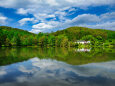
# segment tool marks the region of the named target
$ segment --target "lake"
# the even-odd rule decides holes
[[[115,49],[105,48],[106,49],[98,48],[87,49],[67,48],[43,48],[21,47],[23,48],[19,47],[7,48],[4,47],[0,48],[0,86],[115,86]]]

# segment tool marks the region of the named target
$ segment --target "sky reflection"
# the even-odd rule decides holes
[[[6,66],[1,66],[0,69],[0,86],[36,86],[72,86],[114,86],[115,82],[115,61],[106,62],[100,63],[92,63],[84,65],[80,65],[76,66],[70,65],[63,62],[58,61],[49,59],[40,59],[36,57],[32,59],[30,59],[30,60],[18,63]]]

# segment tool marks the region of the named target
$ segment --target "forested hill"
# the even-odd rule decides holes
[[[61,35],[63,34],[67,36],[70,41],[73,41],[82,39],[83,37],[91,35],[91,36],[96,37],[101,37],[104,39],[102,40],[109,39],[115,39],[115,31],[100,29],[92,29],[84,27],[71,27],[69,28],[55,32],[52,34],[56,36]]]
[[[33,39],[36,35],[27,31],[21,29],[15,28],[4,26],[0,26],[0,47],[2,45],[9,46],[14,45],[19,46],[17,45],[22,45],[21,42],[24,41],[23,45],[27,45],[26,41],[27,42],[29,40]]]
[[[25,34],[32,35],[33,33],[28,32],[28,31],[16,28],[14,28],[6,26],[0,26],[0,31],[2,31],[8,34],[14,33],[15,34],[22,34],[20,35]]]
[[[110,44],[114,45],[115,35],[115,31],[106,30],[98,29],[91,29],[83,27],[72,27],[62,30],[56,32],[48,33],[41,33],[37,34],[31,33],[30,32],[15,28],[13,28],[5,26],[0,26],[0,46],[32,46],[36,45],[39,46],[56,46],[60,47],[64,46],[62,47],[72,46],[76,46],[76,44],[74,44],[75,41],[80,40],[84,40],[88,41],[88,40],[92,42],[93,45],[98,45],[102,44],[106,42],[107,43],[112,43]]]

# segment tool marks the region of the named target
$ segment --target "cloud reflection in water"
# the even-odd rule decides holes
[[[42,60],[36,57],[27,61],[14,64],[6,66],[0,67],[0,86],[36,86],[72,86],[114,86],[115,82],[115,61],[100,63],[93,63],[84,65],[80,65],[76,66],[70,65],[63,62],[55,61],[57,60],[46,59],[42,59]]]

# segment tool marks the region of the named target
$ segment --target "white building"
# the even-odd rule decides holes
[[[74,43],[83,44],[90,44],[92,42],[88,41],[85,41],[81,40]]]

